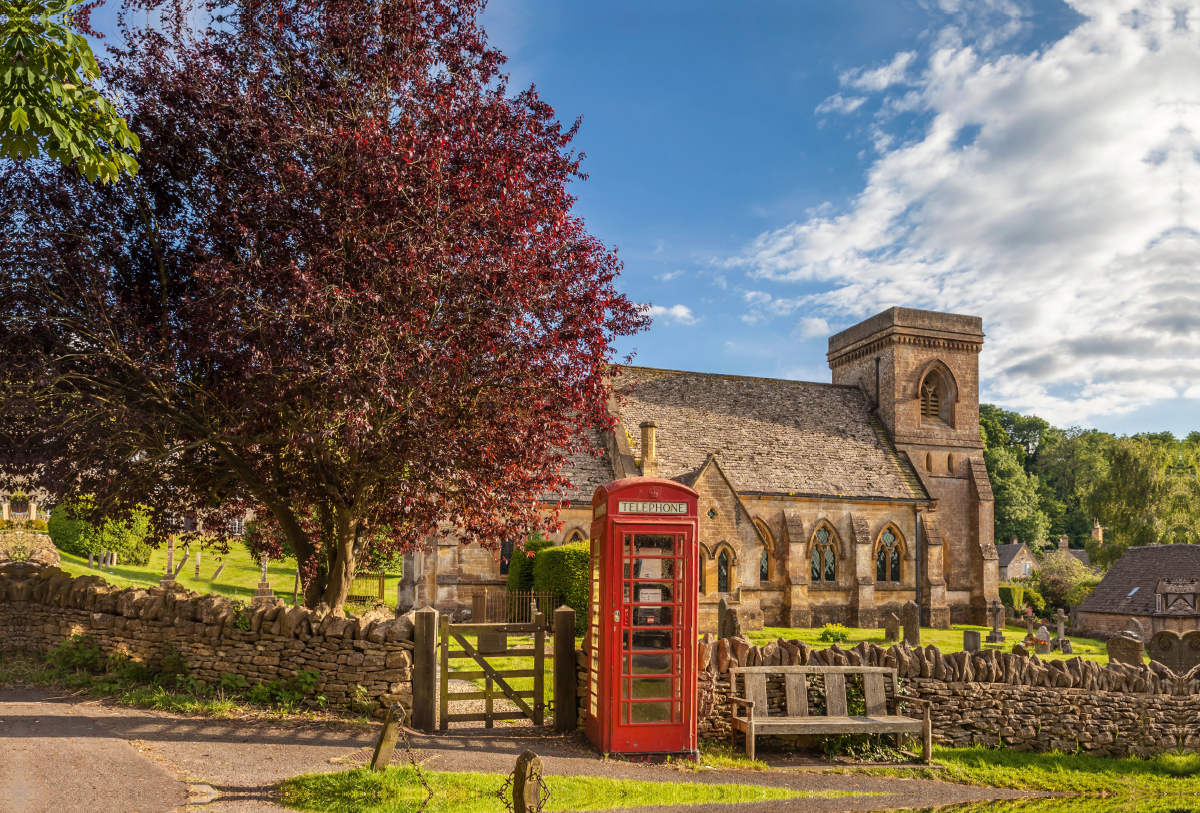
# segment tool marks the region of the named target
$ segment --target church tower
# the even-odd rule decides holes
[[[993,499],[983,460],[983,445],[979,428],[979,357],[984,337],[981,317],[893,307],[829,338],[828,357],[834,384],[857,386],[864,392],[898,451],[905,452],[934,503],[923,514],[925,541],[922,605],[929,608],[943,592],[952,609],[950,623],[986,623],[986,604],[998,595],[998,569],[993,537]]]

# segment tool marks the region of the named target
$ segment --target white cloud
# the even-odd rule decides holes
[[[1063,423],[1131,410],[1200,389],[1200,0],[1168,5],[1151,0],[1071,0],[1085,20],[1062,39],[1031,55],[992,54],[981,44],[936,47],[922,76],[909,80],[931,122],[917,140],[873,136],[880,155],[869,171],[865,188],[844,213],[816,210],[805,220],[762,235],[736,260],[757,279],[802,282],[815,293],[747,305],[756,318],[801,309],[857,319],[896,304],[983,315],[988,338],[981,361],[987,398]],[[911,59],[902,53],[884,69],[850,74],[846,81],[884,88],[906,72]],[[1001,0],[942,2],[944,10],[966,15],[970,4],[1019,22],[1018,8]]]
[[[825,100],[815,108],[814,112],[819,115],[836,112],[848,114],[854,112],[866,102],[866,97],[844,97],[842,93],[837,93]]]
[[[827,336],[830,334],[830,330],[829,325],[826,319],[818,317],[806,317],[800,319],[797,327],[797,331],[800,337],[804,339]]]
[[[681,270],[675,270],[677,271],[670,272],[657,276],[656,279],[660,281],[667,282],[677,278],[685,274],[685,271]]]
[[[660,319],[667,322],[673,322],[685,325],[694,325],[698,320],[687,306],[680,304],[671,307],[657,306],[650,306],[646,307],[646,313],[655,319]]]
[[[713,280],[712,284],[719,288],[723,290],[727,288],[727,281],[725,275],[717,275]]]
[[[917,52],[902,52],[897,54],[889,64],[873,70],[854,69],[841,74],[840,80],[843,85],[869,91],[881,91],[895,84],[902,84],[908,81],[906,76],[909,65],[917,58]]]

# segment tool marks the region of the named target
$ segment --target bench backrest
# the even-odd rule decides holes
[[[768,675],[782,675],[784,680],[785,698],[785,717],[809,717],[807,686],[808,675],[823,675],[826,701],[826,717],[848,717],[846,689],[846,676],[862,675],[867,717],[888,716],[888,680],[894,698],[897,682],[897,670],[892,668],[855,666],[777,666],[772,667],[735,667],[730,670],[730,691],[733,696],[740,696],[753,702],[755,718],[768,717],[767,680]],[[738,675],[742,677],[743,693],[738,695]]]

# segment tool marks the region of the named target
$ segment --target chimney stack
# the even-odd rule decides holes
[[[648,477],[657,477],[659,473],[659,463],[657,458],[656,439],[656,423],[652,421],[645,421],[640,424],[641,436],[642,475]]]
[[[1064,552],[1068,551],[1069,547],[1069,537],[1066,535],[1061,535],[1058,541],[1058,547],[1059,551]]]
[[[1094,519],[1091,534],[1092,538],[1098,542],[1103,544],[1103,534],[1104,528],[1099,523],[1097,519]]]

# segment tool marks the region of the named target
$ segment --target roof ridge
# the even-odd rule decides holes
[[[678,374],[698,375],[713,378],[720,378],[737,379],[751,381],[761,381],[791,384],[799,384],[826,387],[847,390],[856,390],[860,389],[857,384],[837,384],[830,382],[822,382],[761,376],[752,376],[733,374],[651,367],[636,365],[612,365],[618,368]]]

